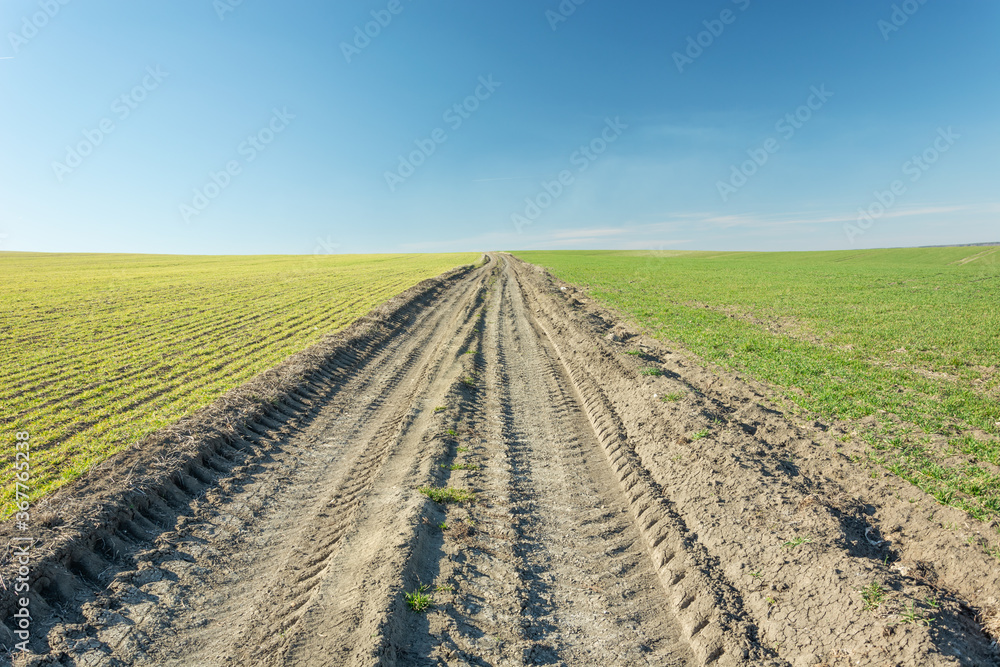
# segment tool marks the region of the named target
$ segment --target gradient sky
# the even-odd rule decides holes
[[[245,0],[111,2],[104,0],[7,0],[0,11],[0,137],[0,250],[211,254],[477,250],[542,248],[831,249],[1000,241],[1000,3],[986,0],[838,0],[834,2],[723,0],[678,2],[587,0],[393,0],[320,2]],[[412,173],[399,162],[424,145]],[[858,226],[859,208],[872,214]]]

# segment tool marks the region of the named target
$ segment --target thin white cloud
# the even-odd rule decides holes
[[[578,229],[560,230],[551,233],[550,236],[555,239],[572,238],[570,237],[581,238],[597,238],[613,236],[619,236],[628,233],[628,229],[624,227],[619,228]]]
[[[625,222],[620,226],[577,227],[550,229],[546,227],[544,218],[524,228],[523,233],[518,233],[513,229],[486,232],[464,238],[441,241],[431,240],[398,245],[399,252],[457,251],[497,249],[548,249],[571,248],[657,250],[699,242],[687,236],[693,233],[697,236],[697,228],[713,227],[720,230],[739,229],[743,234],[796,225],[818,225],[854,222],[858,214],[832,214],[828,212],[793,211],[776,214],[735,214],[725,215],[707,212],[680,212],[666,215],[660,221],[648,223]],[[963,205],[920,204],[889,210],[881,218],[897,218],[942,215],[997,214],[1000,210],[1000,204],[995,203]]]
[[[767,228],[794,225],[813,225],[848,222],[855,222],[858,216],[857,212],[846,215],[832,215],[825,213],[794,212],[790,213],[766,215],[752,214],[719,215],[707,217],[701,220],[703,224],[715,226],[725,229],[736,227],[746,227]],[[978,206],[960,205],[930,205],[903,207],[886,211],[879,218],[896,218],[935,215],[963,212],[994,212],[1000,209],[996,203]]]

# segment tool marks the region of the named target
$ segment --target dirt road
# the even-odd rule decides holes
[[[998,591],[997,567],[938,530],[925,501],[895,504],[896,482],[866,479],[814,434],[795,425],[736,380],[712,374],[645,342],[529,265],[495,254],[486,265],[439,281],[402,306],[378,332],[332,349],[294,388],[252,421],[233,420],[229,434],[173,475],[132,494],[108,524],[76,522],[72,539],[50,540],[51,562],[36,582],[34,657],[18,656],[19,664],[108,665],[619,665],[996,664],[996,645],[983,628],[993,622],[990,591]],[[421,488],[470,491],[472,498],[436,503]],[[423,613],[411,610],[405,594],[421,590],[434,601]],[[863,591],[883,591],[877,605]]]

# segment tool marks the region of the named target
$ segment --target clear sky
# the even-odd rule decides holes
[[[111,1],[99,0],[6,0],[0,10],[0,250],[185,253],[411,252],[541,248],[832,249],[1000,241],[1000,3],[986,0],[777,0],[645,1],[577,0],[340,0],[336,2],[240,0]]]

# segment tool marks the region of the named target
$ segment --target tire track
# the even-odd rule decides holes
[[[633,519],[646,544],[650,558],[666,595],[700,664],[737,664],[749,658],[756,641],[756,628],[743,608],[739,592],[728,582],[721,568],[697,541],[674,506],[645,469],[629,441],[625,430],[600,386],[584,368],[566,363],[557,336],[535,317],[529,316],[539,335],[550,342],[580,400],[622,494],[626,499]],[[512,281],[524,300],[523,287],[512,269]]]
[[[488,303],[480,377],[485,377],[481,396],[472,404],[471,424],[461,441],[480,470],[453,472],[449,481],[456,486],[470,485],[482,499],[473,509],[447,509],[443,545],[437,562],[424,564],[424,572],[437,574],[436,585],[447,590],[440,609],[428,618],[426,630],[433,639],[423,645],[410,644],[411,664],[549,664],[686,665],[695,657],[664,602],[644,548],[603,460],[599,456],[600,448],[552,353],[528,322],[526,308],[509,271],[505,270]],[[422,629],[411,621],[411,635]]]

